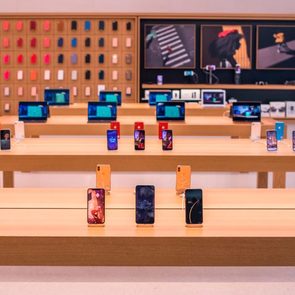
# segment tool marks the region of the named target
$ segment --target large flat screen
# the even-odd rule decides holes
[[[259,102],[234,102],[232,108],[232,115],[233,121],[254,122],[260,121],[261,119],[261,103]]]

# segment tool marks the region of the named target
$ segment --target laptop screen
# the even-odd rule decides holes
[[[261,106],[260,102],[234,102],[232,108],[232,115],[233,121],[257,122],[261,120]]]
[[[117,103],[117,105],[121,105],[122,101],[122,95],[120,91],[100,91],[99,97],[99,101],[102,102],[108,102]]]
[[[156,114],[157,120],[185,120],[185,103],[183,102],[165,102],[161,103],[158,103],[156,107]]]
[[[117,116],[117,104],[112,102],[88,102],[88,121],[115,121]]]
[[[47,120],[48,114],[48,104],[45,102],[19,102],[18,115],[19,113],[19,121],[42,121]]]
[[[160,102],[166,102],[171,101],[172,97],[172,92],[170,91],[150,91],[149,94],[149,105],[155,105]]]
[[[69,105],[70,99],[69,89],[45,89],[44,94],[44,99],[48,104],[49,105]]]

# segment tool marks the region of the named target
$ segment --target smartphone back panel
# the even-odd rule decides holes
[[[96,187],[101,188],[102,188],[107,192],[109,192],[111,189],[111,169],[110,165],[104,164],[98,164],[96,168]]]
[[[179,165],[177,166],[176,175],[176,192],[179,194],[181,194],[185,192],[185,190],[190,188],[191,184],[191,166],[187,165]]]

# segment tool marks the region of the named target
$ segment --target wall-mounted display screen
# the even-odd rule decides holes
[[[195,49],[195,44],[196,30],[194,24],[145,24],[144,41],[144,49],[145,67],[146,69],[157,68],[167,68],[171,69],[182,68],[195,68],[195,58],[196,54]]]

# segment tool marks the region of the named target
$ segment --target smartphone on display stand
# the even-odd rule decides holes
[[[172,150],[173,148],[173,135],[172,130],[162,130],[162,149],[166,151],[167,150]]]
[[[268,151],[277,151],[278,148],[277,139],[276,131],[274,130],[267,130],[266,132],[267,148]]]
[[[176,193],[178,194],[182,194],[186,191],[185,190],[190,188],[191,184],[191,166],[187,165],[178,165],[176,171]]]
[[[101,188],[89,188],[87,191],[87,218],[88,226],[103,226],[105,222],[105,190]]]
[[[112,121],[110,124],[110,129],[115,130],[117,130],[118,136],[118,140],[120,137],[120,122],[116,121]]]
[[[11,148],[11,134],[9,129],[4,129],[0,131],[1,146],[1,150],[10,150]]]
[[[202,190],[200,189],[187,189],[185,192],[185,210],[186,222],[186,226],[191,227],[198,227],[202,226],[203,222],[203,205]]]
[[[251,135],[250,137],[252,141],[256,141],[260,139],[261,135],[261,123],[259,122],[252,122],[251,125]]]
[[[107,130],[107,146],[108,150],[117,150],[118,148],[118,134],[117,130]]]
[[[111,169],[110,165],[104,164],[98,164],[96,168],[96,187],[103,188],[107,194],[108,193],[111,191]]]
[[[275,124],[275,128],[276,132],[277,140],[283,140],[284,136],[284,130],[285,126],[284,122],[276,122]]]
[[[141,130],[135,129],[134,132],[134,144],[135,150],[144,150],[145,148],[145,130]]]
[[[144,128],[144,122],[135,122],[134,125],[134,130],[143,130]]]
[[[159,139],[162,139],[162,132],[163,130],[167,130],[168,128],[168,122],[159,122],[158,129],[158,135]]]
[[[139,226],[151,226],[154,224],[155,220],[155,187],[152,185],[137,185],[136,188],[136,224]]]
[[[293,130],[292,133],[292,141],[293,151],[295,151],[295,130]]]

